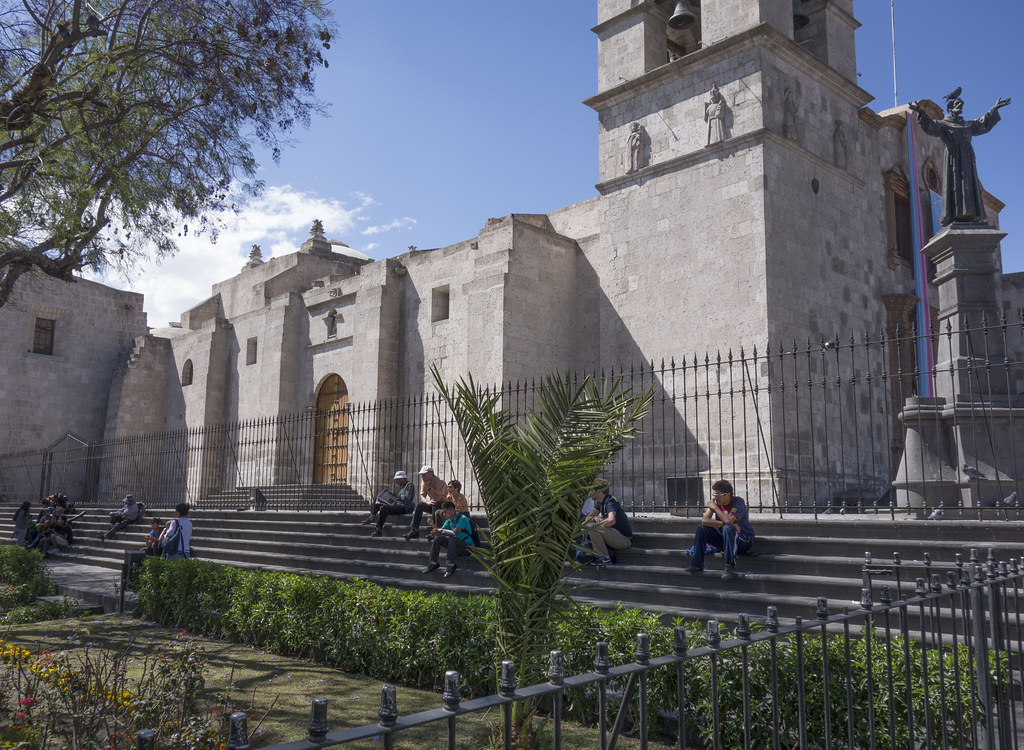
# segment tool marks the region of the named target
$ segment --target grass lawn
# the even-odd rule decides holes
[[[196,636],[194,640],[201,644],[207,664],[207,694],[212,698],[232,685],[231,694],[236,705],[249,706],[267,716],[261,721],[250,719],[251,742],[254,748],[304,738],[314,696],[328,699],[328,720],[331,731],[377,722],[382,682],[379,678],[363,678],[332,668],[288,657],[278,656],[258,649]],[[140,652],[172,641],[179,630],[159,627],[130,617],[105,615],[12,626],[3,639],[31,650],[48,649],[53,651],[96,647],[119,649],[134,641]],[[457,747],[466,749],[491,748],[492,727],[500,727],[501,713],[496,709],[489,714],[474,714],[459,718]],[[395,746],[413,748],[441,748],[446,746],[446,726],[444,722],[398,735]],[[440,693],[399,686],[397,692],[399,713],[405,715],[443,706]],[[563,724],[563,746],[569,750],[587,750],[600,746],[597,730]],[[639,748],[639,739],[623,736],[616,747]],[[354,743],[345,747],[383,747],[383,741]],[[667,747],[652,742],[651,747]]]

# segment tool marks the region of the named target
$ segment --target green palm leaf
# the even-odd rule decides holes
[[[545,379],[535,396],[535,407],[517,420],[501,404],[501,394],[480,390],[470,376],[448,387],[434,368],[435,385],[454,416],[475,475],[488,520],[490,548],[474,551],[495,582],[498,650],[502,658],[515,660],[522,681],[536,676],[543,665],[543,654],[558,616],[572,599],[565,578],[565,562],[579,533],[579,512],[583,498],[600,472],[608,467],[626,440],[638,432],[636,424],[646,414],[653,388],[639,394],[623,387],[620,379],[599,382],[589,376],[576,383],[556,375]]]

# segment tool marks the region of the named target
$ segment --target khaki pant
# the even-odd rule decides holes
[[[608,547],[618,550],[626,549],[630,547],[632,542],[630,538],[623,535],[613,527],[601,527],[590,532],[589,536],[595,555],[599,557],[608,557]]]

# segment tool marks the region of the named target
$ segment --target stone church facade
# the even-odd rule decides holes
[[[598,114],[599,183],[593,199],[545,214],[515,214],[488,220],[476,236],[451,246],[371,261],[328,239],[317,221],[308,240],[294,253],[263,261],[257,248],[237,276],[214,284],[211,296],[182,314],[179,326],[142,332],[133,320],[131,353],[108,367],[110,384],[102,420],[83,432],[110,438],[298,412],[339,402],[405,398],[429,391],[432,365],[449,381],[470,372],[478,383],[501,383],[565,370],[584,371],[732,349],[912,327],[915,298],[910,251],[911,206],[939,187],[941,143],[917,134],[918,195],[911,195],[905,108],[875,112],[857,81],[852,0],[805,0],[798,18],[792,0],[701,0],[694,23],[680,30],[669,23],[673,1],[598,0],[598,91],[584,102]],[[1014,309],[1024,301],[1019,274],[1000,279],[1001,307]],[[997,227],[1001,202],[985,194],[989,222]],[[44,442],[64,432],[57,424],[31,436]],[[924,240],[936,231],[925,210]]]

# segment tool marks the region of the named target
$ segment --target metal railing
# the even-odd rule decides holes
[[[1018,394],[1024,393],[1024,311],[1014,320],[967,322],[929,332],[924,341],[937,364],[916,368],[919,337],[899,332],[771,344],[761,348],[718,351],[595,373],[598,378],[621,378],[627,387],[653,390],[653,401],[638,438],[629,441],[607,472],[620,503],[635,512],[702,513],[711,480],[728,477],[753,510],[780,513],[930,510],[936,508],[980,515],[987,506],[1021,517],[1024,488],[1024,402]],[[234,507],[259,497],[258,507],[289,509],[363,507],[401,469],[414,473],[421,464],[431,464],[444,479],[459,478],[472,505],[478,505],[475,481],[452,415],[436,393],[347,405],[342,415],[316,410],[88,444],[71,437],[45,449],[0,456],[0,493],[15,503],[59,491],[86,503],[115,501],[129,491],[152,507],[169,507],[183,500],[210,508]],[[514,416],[533,406],[539,379],[491,386]],[[945,444],[948,456],[934,453]]]
[[[607,643],[597,642],[592,672],[566,676],[564,653],[551,651],[546,682],[519,689],[512,661],[502,662],[498,695],[462,701],[458,671],[446,672],[441,707],[405,716],[399,713],[396,686],[382,686],[378,723],[330,732],[325,698],[314,698],[307,738],[273,746],[267,750],[308,750],[377,738],[388,748],[421,746],[408,730],[443,723],[449,749],[456,747],[460,716],[499,709],[504,747],[511,747],[514,702],[546,700],[554,748],[561,748],[568,702],[580,694],[591,698],[602,750],[613,749],[626,727],[627,713],[633,716],[632,730],[646,749],[654,717],[659,717],[681,749],[698,744],[715,748],[954,748],[1011,749],[1024,745],[1024,717],[1021,690],[1024,632],[1021,621],[1024,574],[1018,559],[964,565],[960,556],[943,581],[939,573],[917,579],[914,594],[901,601],[898,587],[874,586],[872,577],[886,573],[866,562],[862,598],[841,614],[831,614],[826,598],[820,597],[812,618],[781,624],[773,606],[762,619],[739,615],[731,633],[724,633],[718,620],[709,620],[698,644],[692,644],[685,626],[675,626],[670,654],[651,656],[647,634],[637,634],[633,663],[611,666]],[[228,750],[248,749],[246,713],[232,714]],[[138,734],[139,750],[152,750],[154,732]],[[660,673],[667,674],[669,690],[656,694],[652,686]]]

